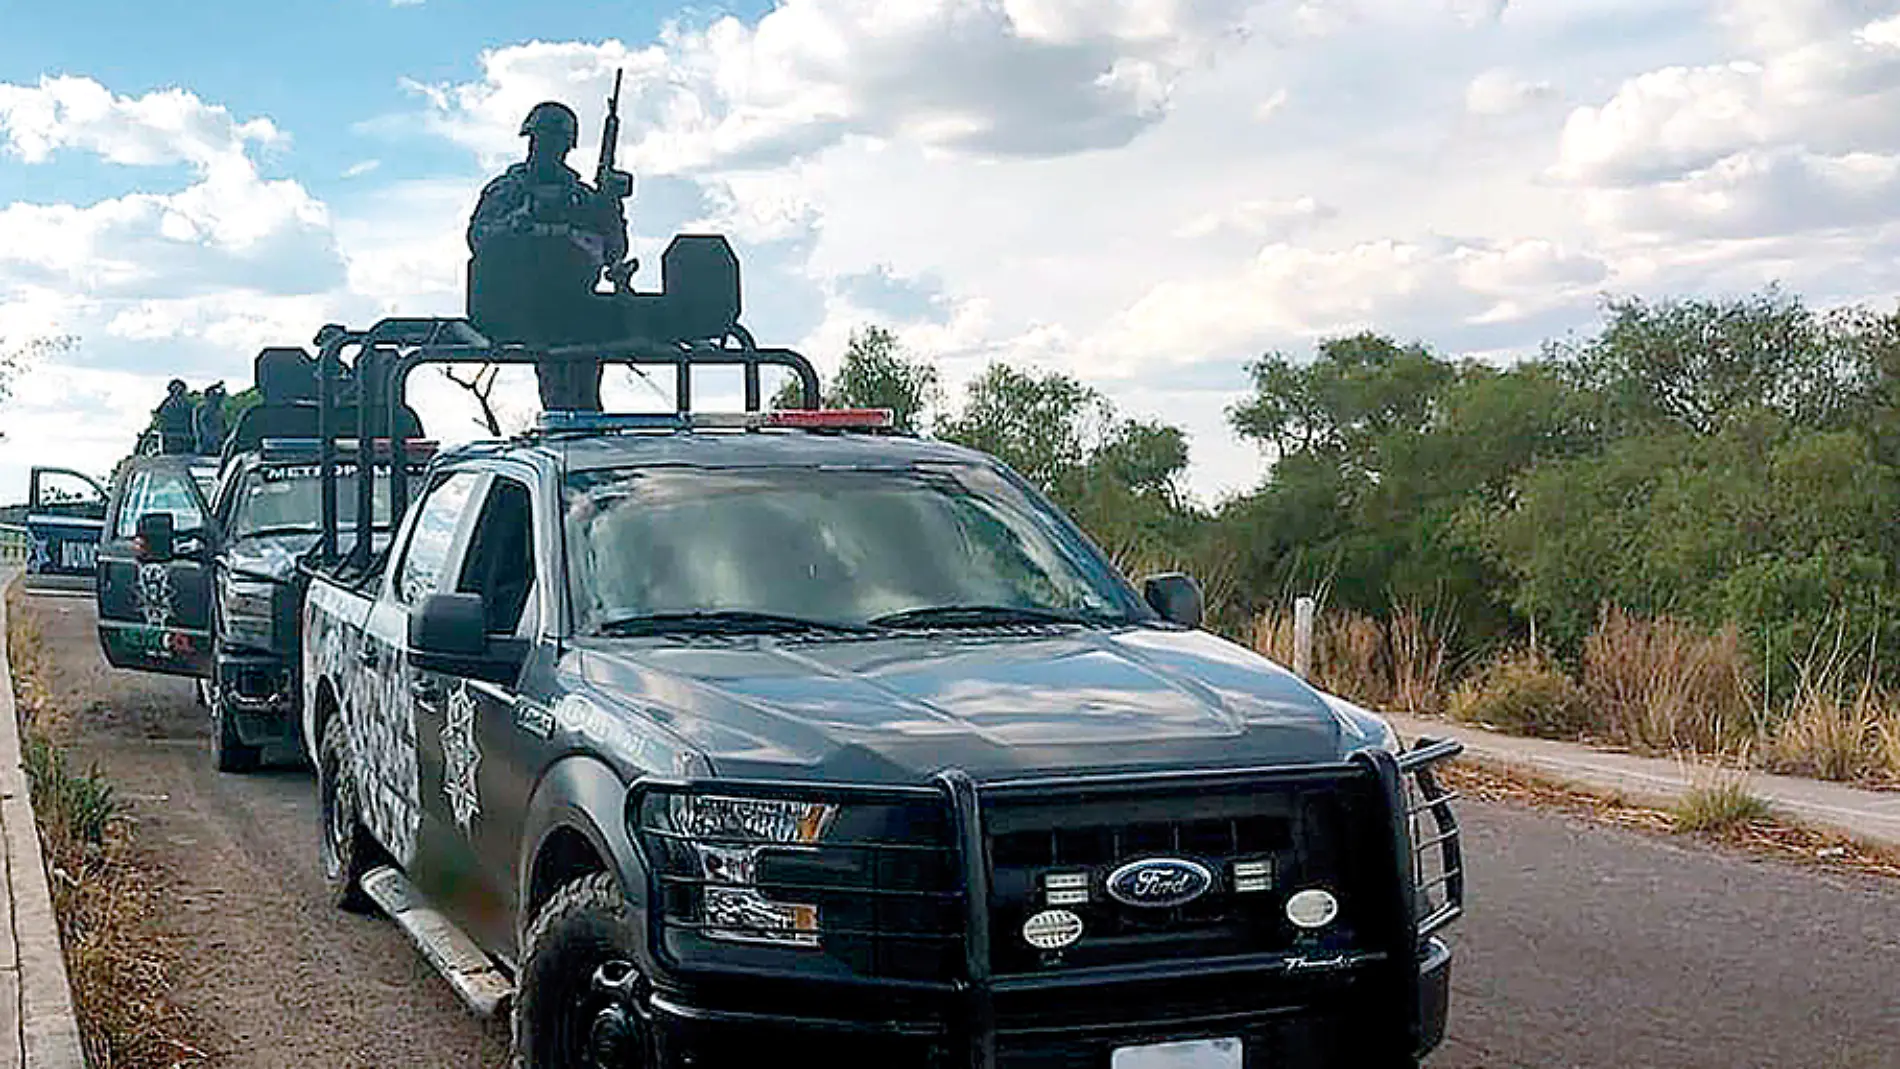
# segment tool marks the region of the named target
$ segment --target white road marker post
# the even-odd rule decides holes
[[[1294,631],[1294,672],[1303,679],[1310,679],[1311,674],[1316,608],[1316,600],[1311,597],[1301,597],[1296,600]]]

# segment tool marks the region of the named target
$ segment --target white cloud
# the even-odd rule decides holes
[[[0,84],[0,127],[7,150],[28,164],[47,164],[58,150],[76,149],[118,164],[150,166],[186,163],[195,177],[191,185],[174,193],[135,193],[86,205],[15,202],[0,207],[0,298],[22,300],[27,289],[47,289],[100,302],[191,300],[232,289],[272,296],[323,293],[341,280],[341,262],[330,236],[328,210],[293,180],[263,180],[248,154],[254,145],[281,145],[286,139],[268,119],[236,121],[228,111],[175,88],[136,97],[118,97],[88,78],[43,79],[37,87]]]
[[[1557,307],[1585,305],[1609,272],[1604,264],[1589,256],[1536,240],[1500,243],[1404,242],[1387,240],[1324,251],[1276,242],[1263,249],[1243,271],[1195,280],[1173,280],[1159,284],[1120,317],[1105,341],[1106,359],[1149,364],[1167,358],[1171,338],[1196,337],[1216,352],[1247,352],[1277,337],[1325,335],[1360,330],[1443,332],[1460,326],[1519,320]],[[1174,360],[1193,360],[1202,347],[1179,351]]]
[[[1178,237],[1196,238],[1225,233],[1235,233],[1257,238],[1282,238],[1290,236],[1317,222],[1336,218],[1339,210],[1308,195],[1284,200],[1248,200],[1225,209],[1196,216],[1175,232]]]
[[[1559,173],[1570,180],[1593,184],[1632,185],[1680,179],[1746,151],[1796,143],[1820,153],[1900,150],[1900,20],[1891,16],[1896,5],[1826,0],[1733,0],[1725,11],[1729,26],[1749,43],[1752,53],[1720,64],[1671,66],[1630,77],[1605,104],[1574,110],[1564,128]],[[1888,18],[1868,18],[1876,7],[1887,10]]]
[[[1532,81],[1521,77],[1506,69],[1494,68],[1480,73],[1466,86],[1465,107],[1471,114],[1483,116],[1512,115],[1554,101],[1558,93],[1549,81]]]
[[[702,28],[670,27],[658,45],[631,50],[622,45],[536,42],[484,52],[482,82],[459,86],[413,86],[427,100],[434,127],[482,153],[489,163],[517,152],[516,127],[532,103],[551,98],[582,102],[583,125],[593,137],[616,69],[626,70],[622,112],[627,158],[649,173],[677,173],[710,167],[772,166],[822,149],[851,134],[904,138],[955,150],[1005,157],[1040,157],[1122,145],[1166,115],[1176,79],[1206,64],[1244,27],[1244,0],[924,0],[898,5],[875,0],[789,0],[750,26],[728,16]]]
[[[1900,197],[1900,155],[1855,152],[1838,156],[1813,155],[1796,148],[1741,152],[1681,179],[1632,190],[1607,190],[1592,194],[1590,217],[1610,229],[1634,238],[1665,241],[1688,237],[1743,239],[1865,225],[1890,218]]]
[[[237,122],[224,107],[206,104],[194,94],[177,88],[152,92],[136,98],[116,96],[91,78],[43,76],[35,86],[0,83],[0,130],[8,152],[29,163],[44,163],[58,150],[73,149],[93,153],[111,163],[147,166],[183,162],[207,169],[244,158],[248,144],[281,145],[287,139],[267,118]]]

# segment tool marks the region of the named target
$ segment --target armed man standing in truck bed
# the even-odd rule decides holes
[[[578,117],[559,102],[540,102],[529,112],[519,132],[529,139],[528,160],[513,165],[485,187],[470,222],[469,317],[476,328],[497,341],[555,346],[616,340],[626,333],[623,314],[613,295],[595,290],[604,273],[618,294],[637,265],[626,258],[629,243],[623,201],[632,194],[632,177],[614,168],[620,79],[617,74],[603,136],[600,165],[591,189],[564,160],[578,142]],[[548,410],[600,410],[600,367],[598,362],[542,362],[537,368],[542,404]]]

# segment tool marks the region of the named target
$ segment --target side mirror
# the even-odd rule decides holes
[[[412,659],[431,658],[473,659],[482,657],[487,648],[486,616],[483,598],[478,594],[451,593],[430,595],[412,609],[408,622],[408,638]]]
[[[1182,573],[1169,573],[1148,577],[1143,583],[1144,600],[1166,620],[1187,628],[1200,628],[1204,614],[1204,601],[1202,591],[1194,579]]]
[[[450,593],[429,595],[411,610],[407,627],[410,664],[416,668],[457,677],[473,678],[502,685],[512,684],[519,675],[526,656],[526,644],[518,640],[487,635],[487,614],[483,597],[478,594]]]
[[[136,558],[143,563],[167,563],[175,558],[175,517],[168,512],[156,511],[143,514],[137,519],[134,549]]]

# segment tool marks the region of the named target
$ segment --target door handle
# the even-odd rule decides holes
[[[373,644],[367,644],[358,651],[357,658],[362,666],[373,669],[379,664],[379,655],[377,647]]]

